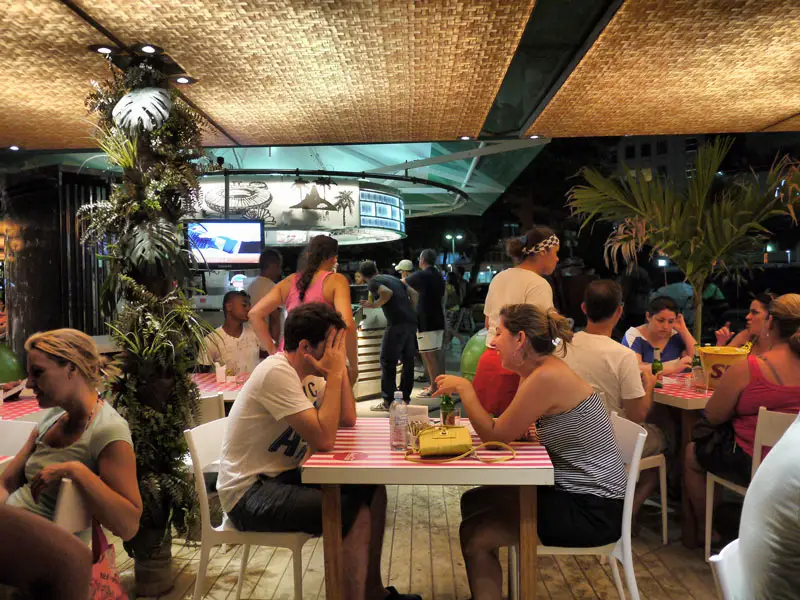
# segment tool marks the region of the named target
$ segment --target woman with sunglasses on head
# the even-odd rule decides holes
[[[503,415],[495,419],[481,406],[473,386],[466,379],[449,375],[439,376],[437,395],[458,394],[474,429],[482,441],[510,442],[521,437],[534,423],[540,441],[546,448],[554,467],[554,486],[539,487],[537,510],[537,532],[540,543],[548,546],[591,547],[617,542],[621,534],[623,503],[627,477],[624,463],[617,446],[609,414],[597,393],[555,354],[573,338],[567,319],[552,309],[543,310],[531,305],[509,305],[501,310],[494,339],[503,367],[515,373],[520,379],[518,390]],[[498,556],[498,548],[519,543],[519,488],[511,486],[484,486],[467,491],[461,498],[462,523],[460,529],[460,540],[473,600],[500,600],[502,596],[502,571]]]

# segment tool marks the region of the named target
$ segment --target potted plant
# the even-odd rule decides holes
[[[156,596],[172,587],[171,538],[173,527],[181,533],[191,521],[196,505],[193,488],[184,460],[187,450],[183,435],[197,409],[198,391],[190,376],[202,340],[209,328],[200,322],[180,289],[187,285],[191,262],[180,236],[181,219],[195,212],[198,195],[197,174],[202,167],[193,161],[202,157],[200,117],[182,101],[151,59],[143,59],[122,72],[112,70],[111,80],[94,86],[86,105],[97,118],[97,142],[121,173],[108,199],[82,207],[80,214],[84,225],[83,244],[101,249],[100,258],[110,265],[102,288],[104,312],[112,319],[111,332],[123,350],[118,366],[120,373],[108,382],[118,409],[130,425],[137,461],[137,475],[144,504],[139,533],[124,546],[135,562],[137,595]]]
[[[636,263],[639,252],[647,245],[652,253],[668,257],[680,270],[694,291],[694,335],[699,342],[702,330],[702,293],[708,279],[719,274],[741,275],[743,269],[749,268],[748,255],[760,252],[770,232],[766,226],[770,218],[787,217],[796,225],[796,210],[800,202],[800,180],[796,163],[787,157],[777,160],[764,178],[760,178],[754,173],[740,176],[726,184],[718,179],[721,164],[733,144],[731,139],[719,137],[698,149],[696,163],[692,176],[680,186],[659,177],[646,177],[643,172],[630,170],[622,177],[604,175],[594,168],[584,167],[580,172],[587,184],[574,186],[568,194],[568,207],[582,219],[581,229],[597,221],[612,223],[616,227],[605,242],[605,263],[618,271],[618,254],[631,270]]]
[[[458,417],[459,415],[456,406],[456,401],[452,396],[444,395],[441,399],[439,410],[440,410],[441,424],[447,426],[452,426],[457,425]]]

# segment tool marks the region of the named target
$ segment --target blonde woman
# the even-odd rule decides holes
[[[535,422],[540,441],[546,448],[554,466],[554,487],[538,488],[538,536],[541,544],[574,547],[600,546],[616,541],[620,537],[626,477],[624,462],[617,448],[610,420],[603,402],[591,387],[554,354],[561,341],[569,343],[573,336],[567,320],[553,309],[543,310],[531,305],[520,304],[503,307],[493,340],[504,368],[514,372],[520,379],[519,387],[511,403],[500,417],[495,419],[483,408],[472,386],[466,379],[448,375],[439,376],[437,395],[458,393],[472,425],[482,441],[510,442],[521,437]],[[500,600],[502,596],[502,572],[498,557],[498,548],[519,542],[519,493],[516,487],[489,486],[472,489],[462,496],[460,538],[473,600]]]
[[[14,458],[0,477],[0,503],[24,509],[49,519],[53,519],[60,480],[69,477],[79,487],[93,517],[102,525],[125,540],[132,538],[138,529],[142,506],[136,475],[136,462],[128,423],[96,391],[101,361],[94,341],[84,333],[73,329],[60,329],[33,335],[26,341],[28,384],[36,394],[40,407],[48,410],[26,444]]]
[[[534,226],[524,237],[507,240],[506,251],[516,266],[501,272],[492,279],[485,302],[486,349],[478,363],[473,385],[484,408],[495,416],[500,416],[515,396],[519,382],[518,375],[503,367],[494,343],[495,333],[498,325],[500,312],[503,307],[510,304],[531,304],[545,311],[553,306],[553,291],[551,285],[543,276],[552,274],[558,263],[559,239],[552,229],[542,226]]]

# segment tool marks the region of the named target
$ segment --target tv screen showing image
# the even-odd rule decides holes
[[[263,223],[259,221],[210,221],[193,221],[187,223],[187,236],[192,254],[200,266],[246,266],[258,264],[260,253],[263,247]]]

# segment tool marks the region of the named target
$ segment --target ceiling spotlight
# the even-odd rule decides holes
[[[102,44],[95,44],[87,47],[91,52],[95,52],[100,54],[104,56],[108,56],[116,53],[117,49],[114,47]]]
[[[174,78],[174,82],[178,84],[184,85],[193,84],[197,82],[195,78],[185,75],[180,75]]]
[[[188,84],[190,80],[186,77],[185,76],[181,76],[176,79],[176,82],[180,84]]]
[[[471,138],[470,136],[462,136],[461,135],[460,140],[464,141],[468,141],[472,139]]]
[[[10,147],[9,145],[9,150],[14,151],[19,151],[20,149],[20,147],[16,145],[11,145]]]
[[[530,139],[537,139],[540,137],[537,135],[532,135],[528,137],[530,137]]]
[[[143,53],[150,54],[155,54],[156,52],[156,48],[150,45],[143,45],[140,49]]]

